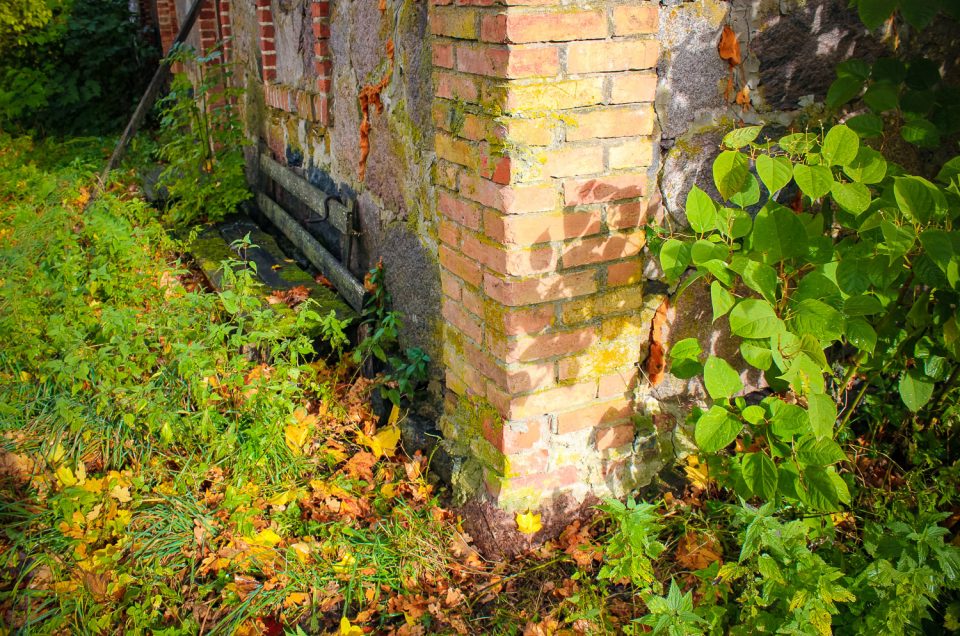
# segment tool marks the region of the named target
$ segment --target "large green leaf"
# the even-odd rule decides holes
[[[776,293],[778,282],[778,277],[776,271],[773,267],[750,259],[746,264],[741,274],[744,283],[751,289],[759,293],[769,302],[773,303],[776,299]]]
[[[845,166],[856,158],[860,145],[858,135],[844,124],[833,126],[828,132],[823,141],[821,153],[828,165]]]
[[[816,438],[812,436],[808,436],[801,439],[797,446],[797,458],[800,463],[807,466],[825,466],[844,461],[846,457],[840,445],[831,438],[827,437]]]
[[[746,184],[749,173],[749,159],[741,152],[727,150],[719,154],[713,165],[713,175],[715,184],[722,197],[727,200],[742,189]]]
[[[845,300],[843,310],[847,316],[859,316],[874,315],[883,311],[883,306],[877,297],[869,294],[850,296]]]
[[[699,265],[714,260],[726,261],[729,254],[729,251],[726,245],[712,242],[705,239],[698,239],[691,247],[691,256],[693,263]]]
[[[765,400],[770,412],[768,418],[771,422],[771,431],[780,438],[787,439],[791,437],[803,435],[810,432],[810,421],[807,411],[795,404],[788,404],[777,398]]]
[[[912,411],[916,412],[929,402],[932,397],[934,389],[934,382],[917,369],[910,369],[901,374],[899,385],[899,393],[905,405]]]
[[[704,365],[704,383],[707,391],[712,399],[717,400],[731,397],[743,389],[743,384],[737,371],[724,359],[710,355]]]
[[[764,185],[771,194],[778,192],[790,182],[793,176],[793,163],[786,157],[761,154],[756,159],[756,171]]]
[[[768,301],[757,299],[746,299],[741,301],[731,310],[729,318],[730,327],[733,334],[744,338],[766,338],[776,333],[782,329],[782,324]]]
[[[773,499],[777,492],[778,471],[772,459],[763,452],[752,452],[743,456],[742,476],[748,487],[754,495],[768,500]]]
[[[944,196],[936,186],[922,177],[914,176],[907,176],[894,178],[894,192],[897,204],[902,212],[915,222],[926,224],[933,217],[943,217],[948,207]]]
[[[878,183],[883,180],[887,170],[887,163],[883,156],[877,151],[871,148],[865,146],[860,148],[855,159],[851,162],[843,167],[844,173],[855,181],[866,184],[873,184]]]
[[[830,192],[834,181],[832,173],[829,168],[821,165],[813,165],[797,164],[794,168],[794,178],[803,193],[813,200],[818,200]]]
[[[834,426],[837,418],[838,412],[837,406],[834,400],[828,395],[820,393],[815,393],[807,396],[808,406],[808,414],[813,434],[818,438],[832,438]]]
[[[806,353],[802,353],[793,357],[790,361],[787,371],[780,377],[789,383],[791,387],[797,394],[802,396],[821,393],[825,390],[825,385],[822,367]]]
[[[735,297],[718,282],[715,279],[711,284],[711,301],[713,313],[713,320],[715,322],[719,318],[727,313],[735,305],[736,301]]]
[[[843,334],[843,318],[837,310],[822,301],[814,299],[806,299],[794,305],[792,315],[789,320],[789,324],[794,332],[798,334],[812,334],[823,342],[827,342],[840,339]]]
[[[714,230],[717,224],[717,207],[714,201],[701,189],[694,185],[688,194],[686,200],[686,206],[685,211],[687,220],[693,230],[698,233],[702,234]]]
[[[764,261],[768,263],[777,263],[785,259],[803,255],[807,249],[806,230],[802,223],[792,211],[775,203],[768,203],[758,213],[754,221],[753,231],[750,237],[750,248],[764,255]]]
[[[769,369],[772,363],[772,352],[769,346],[769,340],[744,339],[740,345],[740,351],[741,355],[747,363],[756,368],[765,371]]]
[[[726,134],[722,140],[722,144],[729,149],[737,150],[752,143],[758,136],[762,129],[762,126],[748,126],[741,128],[735,129]]]
[[[827,469],[817,466],[811,466],[802,471],[800,482],[801,486],[798,494],[801,501],[808,506],[819,511],[834,511],[839,509],[840,494],[838,493],[837,488]]]
[[[960,282],[960,232],[947,232],[934,228],[923,230],[920,240],[929,258],[941,269],[950,285],[957,287]]]
[[[877,340],[877,334],[871,325],[865,320],[861,318],[853,318],[846,321],[846,335],[849,342],[862,351],[872,353],[876,346]]]
[[[702,451],[710,453],[719,451],[734,441],[742,429],[742,423],[728,411],[719,405],[714,405],[710,410],[702,414],[696,423],[694,434],[695,440],[698,446]]]
[[[936,148],[940,146],[941,140],[940,130],[935,124],[923,118],[916,118],[909,121],[902,126],[900,130],[900,134],[903,139],[908,142],[922,148]]]
[[[661,248],[660,255],[660,260],[661,266],[668,281],[676,281],[684,273],[691,263],[691,244],[675,239],[668,239]]]
[[[840,207],[854,215],[859,215],[869,208],[871,201],[871,194],[869,188],[865,185],[861,183],[848,183],[834,182],[831,188],[831,195],[833,199]]]

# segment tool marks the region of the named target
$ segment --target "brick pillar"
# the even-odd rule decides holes
[[[601,0],[585,7],[549,0],[504,6],[481,0],[434,0],[430,18],[433,40],[436,185],[445,327],[444,356],[448,394],[443,433],[481,463],[485,489],[506,509],[530,508],[563,491],[581,499],[589,492],[601,495],[631,487],[642,469],[641,436],[633,422],[632,390],[643,346],[650,332],[649,316],[642,317],[641,250],[644,245],[648,174],[655,146],[653,105],[658,52],[656,3]]]
[[[175,0],[156,0],[158,26],[161,44],[163,54],[168,54],[179,31],[179,22]]]
[[[256,0],[256,13],[258,24],[258,31],[261,67],[262,79],[267,83],[275,81],[277,76],[277,62],[275,32],[271,4],[271,0]]]
[[[311,5],[312,17],[312,26],[314,38],[314,64],[316,75],[316,94],[311,97],[313,104],[313,119],[324,126],[329,125],[329,101],[332,84],[332,59],[329,48],[330,26],[329,22],[330,10],[330,0],[314,0]]]
[[[231,7],[231,0],[219,0],[218,5],[218,9],[220,33],[220,38],[223,42],[223,51],[224,61],[232,61],[233,44],[232,35],[233,37]]]

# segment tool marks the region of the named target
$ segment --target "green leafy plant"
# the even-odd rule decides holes
[[[720,452],[740,437],[745,451],[730,457],[713,457],[713,464],[741,494],[769,499],[780,497],[824,511],[850,501],[849,489],[834,467],[846,457],[834,437],[843,433],[870,387],[895,378],[904,414],[955,407],[960,335],[955,309],[960,299],[960,233],[953,228],[960,214],[960,157],[945,164],[934,182],[907,173],[865,144],[854,130],[841,124],[821,132],[792,133],[776,139],[762,139],[759,125],[729,132],[712,171],[722,201],[718,204],[696,186],[687,197],[686,212],[693,236],[667,239],[659,254],[667,279],[683,279],[679,293],[698,278],[710,283],[714,322],[723,319],[740,342],[741,358],[762,373],[776,394],[750,405],[739,394],[743,388],[739,374],[727,359],[703,355],[695,340],[676,342],[671,351],[672,371],[681,378],[701,375],[713,405],[691,417],[698,446],[709,455]],[[792,209],[778,201],[791,196]],[[856,377],[860,383],[852,393],[848,389]],[[836,425],[841,406],[846,410]]]
[[[654,560],[662,554],[666,547],[657,539],[663,531],[662,519],[655,505],[647,503],[639,503],[629,497],[625,503],[615,500],[610,500],[598,507],[610,517],[613,527],[610,539],[604,548],[604,564],[598,574],[599,578],[616,582],[626,580],[642,590],[660,592],[662,585],[656,578],[654,570]]]
[[[655,635],[664,634],[668,636],[699,636],[706,633],[704,628],[707,622],[695,612],[692,593],[682,594],[680,589],[675,580],[671,580],[669,590],[666,596],[648,594],[643,598],[649,613],[636,622],[651,628],[650,633]]]
[[[391,298],[386,288],[382,262],[368,272],[366,286],[371,293],[364,310],[364,322],[370,329],[369,335],[360,342],[353,353],[355,362],[361,363],[372,358],[378,361],[385,369],[380,378],[380,393],[393,404],[399,406],[403,400],[410,400],[418,388],[428,377],[430,357],[420,349],[414,347],[403,350],[402,355],[394,355],[400,348],[399,342],[402,320],[398,312],[390,310]]]
[[[188,47],[175,47],[168,58],[171,64],[179,63],[191,69],[191,73],[177,73],[172,81],[170,93],[161,101],[162,123],[160,158],[166,163],[158,184],[167,189],[169,196],[167,218],[173,225],[184,226],[200,220],[215,221],[234,211],[239,204],[252,196],[246,184],[243,151],[244,138],[235,101],[242,91],[230,85],[231,67],[222,61],[220,52],[214,51],[204,56],[198,56]]]

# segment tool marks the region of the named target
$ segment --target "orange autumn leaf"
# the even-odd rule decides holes
[[[736,35],[729,25],[725,25],[722,32],[718,47],[720,58],[728,62],[731,67],[740,65],[742,61],[740,44]]]

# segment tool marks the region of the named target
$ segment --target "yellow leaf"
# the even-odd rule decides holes
[[[48,458],[48,461],[52,464],[58,464],[66,456],[66,452],[62,445],[58,443],[53,450],[51,454]]]
[[[309,427],[300,425],[286,425],[285,432],[286,443],[288,447],[294,454],[301,454],[309,433]]]
[[[338,562],[333,564],[334,571],[338,573],[345,573],[351,571],[356,563],[355,557],[352,554],[348,553]]]
[[[267,528],[249,539],[252,544],[268,547],[272,547],[278,544],[283,539],[271,529]]]
[[[62,466],[57,469],[55,474],[62,487],[66,488],[76,485],[78,481],[73,472],[68,466]]]
[[[690,455],[686,457],[687,465],[684,470],[691,484],[698,488],[704,490],[708,489],[711,481],[709,474],[708,468],[705,464],[701,464],[697,455]]]
[[[400,414],[399,407],[396,403],[392,407],[388,420],[388,426],[394,426],[397,422]]]
[[[389,498],[393,498],[396,494],[396,484],[389,483],[382,485],[380,491],[383,496]]]
[[[31,374],[29,372],[25,371],[20,371],[20,378],[21,382],[26,383],[28,383],[32,378]]]
[[[309,599],[309,594],[302,592],[295,592],[288,594],[282,605],[286,608],[305,604]]]
[[[131,501],[132,498],[128,487],[123,487],[118,485],[113,487],[110,491],[110,496],[116,499],[121,503],[125,503]]]
[[[541,530],[542,526],[541,515],[537,513],[528,512],[524,513],[516,513],[516,521],[519,531],[524,534],[533,534]]]
[[[360,627],[352,625],[346,617],[342,617],[340,623],[339,636],[363,636],[364,632]]]
[[[285,505],[296,498],[297,494],[297,490],[288,490],[280,493],[267,500],[267,504],[273,506],[281,506]]]
[[[381,455],[388,457],[394,454],[400,438],[400,429],[396,426],[389,426],[378,431],[372,438],[365,435],[361,436],[361,442],[371,448],[373,454],[379,457]]]
[[[310,560],[311,554],[311,549],[309,543],[300,542],[289,545],[294,552],[297,558],[301,563],[305,564]]]

